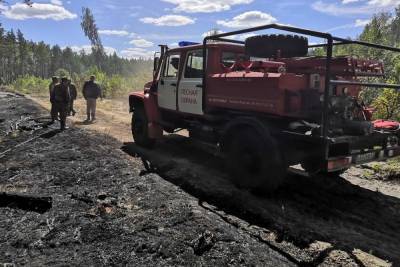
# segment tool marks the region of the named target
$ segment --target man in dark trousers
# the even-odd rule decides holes
[[[102,95],[101,90],[99,86],[95,81],[95,76],[91,75],[89,81],[85,82],[82,92],[87,104],[87,117],[86,122],[90,122],[90,121],[94,122],[96,119],[96,104],[98,97],[102,98]]]
[[[55,110],[54,99],[52,98],[54,89],[55,87],[58,83],[58,78],[55,76],[53,76],[52,79],[52,81],[49,86],[49,91],[51,106],[51,111],[50,111],[52,122],[53,124],[57,119],[57,115]]]
[[[53,96],[55,109],[56,114],[58,114],[60,118],[60,130],[62,131],[66,129],[66,119],[69,107],[70,100],[70,96],[68,82],[68,78],[64,77],[63,77],[60,84],[57,84],[54,88],[52,98]]]
[[[68,114],[70,116],[75,116],[76,112],[74,109],[74,101],[76,100],[77,96],[77,91],[76,86],[71,82],[71,78],[70,80],[69,78],[68,83],[70,95],[70,100]]]

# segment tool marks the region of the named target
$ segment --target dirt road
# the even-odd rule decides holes
[[[84,124],[83,122],[86,118],[86,102],[81,98],[74,102],[75,109],[77,112],[76,116],[69,118],[70,125],[79,127],[107,134],[122,142],[127,142],[133,140],[129,128],[130,130],[131,117],[129,113],[129,107],[126,99],[113,100],[107,99],[97,101],[97,122],[93,124]],[[32,97],[26,96],[31,100],[43,108],[48,110],[50,107],[50,103],[46,97]]]
[[[129,116],[121,105],[116,106],[122,109],[109,112],[107,107],[100,107],[99,122],[93,125],[83,125],[79,123],[84,117],[74,118],[75,127],[61,134],[51,129],[35,129],[24,116],[18,126],[26,130],[11,131],[9,126],[21,120],[21,115],[36,118],[47,113],[36,102],[46,105],[44,101],[12,96],[0,97],[0,192],[23,193],[52,197],[52,208],[42,214],[10,207],[0,208],[0,257],[0,262],[35,265],[89,264],[94,265],[126,264],[157,265],[208,265],[314,266],[400,266],[400,184],[382,181],[362,179],[358,169],[353,169],[339,179],[320,177],[309,178],[289,174],[285,186],[272,196],[255,196],[233,186],[225,176],[220,159],[211,152],[182,136],[170,135],[152,151],[144,150],[130,143]]]

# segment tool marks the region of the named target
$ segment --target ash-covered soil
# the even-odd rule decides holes
[[[285,185],[271,196],[257,196],[234,187],[224,173],[223,164],[217,157],[213,157],[202,148],[188,139],[177,136],[170,136],[163,142],[159,143],[155,151],[144,150],[133,143],[127,143],[123,149],[129,154],[142,156],[154,172],[182,188],[192,195],[214,206],[213,210],[229,221],[232,215],[251,224],[250,231],[283,253],[295,263],[304,266],[328,265],[339,266],[400,266],[400,199],[398,194],[399,184],[391,184],[392,190],[386,189],[389,185],[379,180],[375,181],[369,180],[366,188],[358,185],[363,185],[361,176],[354,176],[358,169],[354,168],[342,177],[308,177],[292,174],[287,176]],[[261,227],[254,233],[252,227]],[[238,227],[249,230],[248,225],[243,226]],[[386,191],[393,194],[385,194],[380,191]],[[317,247],[317,251],[312,250]]]
[[[227,265],[284,266],[392,266],[400,266],[400,197],[393,191],[378,188],[389,187],[382,181],[368,181],[368,187],[363,187],[362,179],[352,172],[341,178],[314,177],[310,178],[289,174],[285,186],[272,196],[256,196],[233,186],[224,174],[221,160],[208,149],[181,136],[170,135],[152,151],[139,148],[133,143],[123,144],[109,136],[77,127],[61,133],[56,130],[57,125],[47,127],[43,120],[30,120],[47,114],[30,100],[12,95],[0,96],[0,193],[21,193],[38,197],[52,197],[52,207],[43,213],[26,210],[11,205],[0,208],[0,263],[14,263],[18,265],[168,265],[223,266]]]
[[[209,266],[232,265],[294,266],[292,262],[253,236],[226,222],[216,214],[201,206],[197,199],[155,174],[140,174],[144,169],[140,159],[133,159],[120,150],[121,144],[109,137],[75,128],[55,135],[50,138],[37,138],[4,154],[0,154],[0,192],[15,193],[23,193],[39,196],[51,196],[53,200],[51,209],[42,214],[8,207],[0,207],[0,263],[13,263],[18,266],[23,265],[41,266],[46,265],[142,265],[146,266],[169,265],[205,265]],[[43,115],[30,101],[22,97],[0,96],[2,139],[0,146],[0,153],[40,134],[34,131],[25,131],[5,134],[5,129],[9,129],[9,122],[20,119],[21,114],[35,117]],[[50,127],[39,131],[54,131]]]

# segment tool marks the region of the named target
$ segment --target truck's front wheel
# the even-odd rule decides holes
[[[141,106],[136,106],[134,112],[133,111],[131,126],[133,138],[134,140],[137,145],[149,148],[153,147],[155,143],[155,140],[149,137],[148,128],[148,121],[144,108]]]
[[[269,136],[260,136],[253,131],[245,129],[234,134],[227,147],[226,163],[232,179],[237,186],[250,189],[259,193],[263,192],[270,193],[277,189],[282,183],[286,174],[286,170],[284,162],[274,140]]]

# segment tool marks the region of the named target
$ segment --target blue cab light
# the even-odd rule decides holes
[[[182,41],[178,43],[179,45],[179,47],[182,47],[194,45],[200,44],[199,43],[187,41]]]

